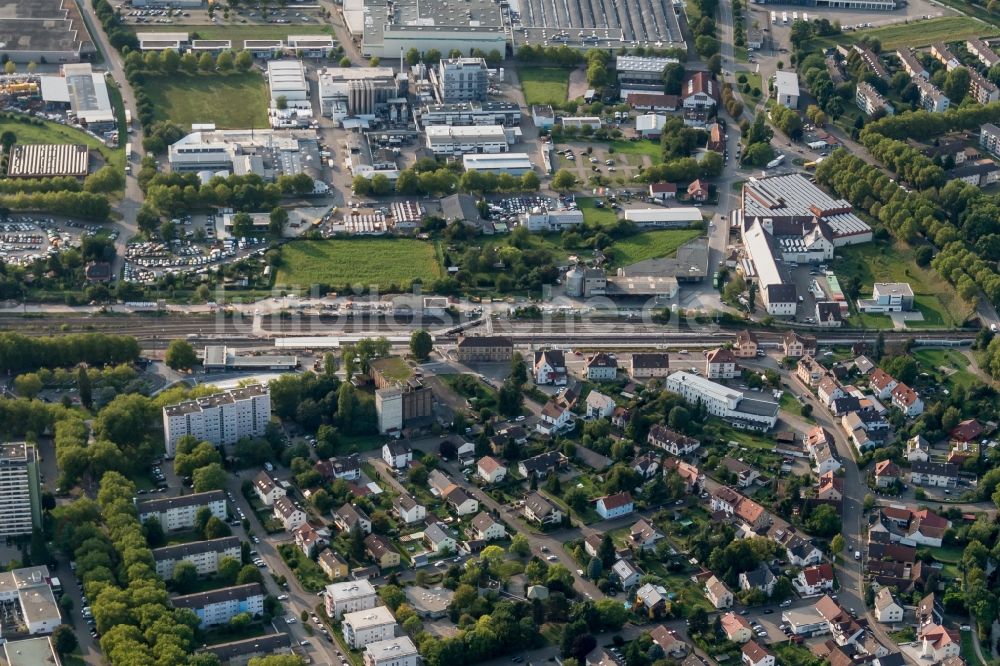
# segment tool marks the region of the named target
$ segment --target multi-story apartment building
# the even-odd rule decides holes
[[[419,656],[417,648],[409,637],[403,636],[398,638],[375,642],[368,645],[363,655],[365,666],[417,666]]]
[[[457,359],[462,363],[477,362],[510,362],[513,355],[513,343],[511,337],[501,336],[468,336],[460,339],[457,345],[456,352]]]
[[[990,122],[981,126],[980,131],[980,147],[995,155],[1000,154],[1000,128]]]
[[[396,620],[388,608],[383,605],[369,609],[347,613],[343,614],[342,627],[343,637],[348,645],[353,649],[359,649],[376,642],[395,638]]]
[[[3,444],[0,448],[0,536],[13,536],[31,534],[33,527],[41,527],[41,492],[35,447],[22,442]]]
[[[919,91],[921,106],[927,111],[937,113],[946,111],[950,105],[950,100],[934,85],[921,77],[914,77],[913,81]]]
[[[667,390],[679,394],[692,404],[701,403],[709,413],[724,419],[739,428],[759,430],[767,430],[774,426],[777,420],[778,404],[773,402],[756,397],[747,397],[740,391],[723,386],[697,375],[685,372],[675,372],[668,376],[665,386]]]
[[[346,613],[369,610],[381,604],[375,589],[368,580],[362,579],[353,581],[347,581],[326,585],[325,602],[327,615],[332,618],[338,619]]]
[[[225,494],[220,490],[213,490],[208,492],[172,497],[135,501],[140,522],[144,523],[151,518],[157,518],[163,529],[167,531],[191,528],[195,525],[195,521],[198,510],[207,506],[213,516],[225,521],[227,515]]]
[[[862,82],[857,85],[856,94],[856,104],[866,115],[871,116],[882,111],[886,115],[894,115],[894,109],[888,101],[869,84],[865,82]]]
[[[164,439],[167,459],[174,456],[177,441],[184,436],[189,435],[216,445],[235,444],[240,438],[262,436],[271,416],[270,392],[267,386],[256,384],[168,406],[163,408]]]
[[[461,57],[442,59],[439,64],[436,71],[437,78],[436,87],[441,103],[453,103],[486,100],[489,80],[488,73],[488,67],[484,59],[480,58]]]
[[[239,560],[241,556],[240,537],[231,536],[221,538],[179,544],[153,549],[152,552],[158,575],[165,580],[171,579],[175,568],[178,563],[186,561],[194,564],[200,576],[218,572],[218,562],[225,557],[231,557]]]
[[[994,84],[973,69],[969,69],[970,81],[969,92],[975,99],[979,103],[984,105],[1000,100],[1000,89]]]
[[[264,590],[259,583],[251,583],[175,597],[172,600],[174,607],[191,609],[198,617],[202,627],[228,623],[233,617],[245,612],[255,617],[263,613]]]

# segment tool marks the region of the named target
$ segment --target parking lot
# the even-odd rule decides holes
[[[248,238],[246,239],[216,241],[206,245],[178,239],[170,242],[137,242],[129,244],[126,251],[123,278],[128,282],[151,283],[166,274],[184,274],[188,273],[205,274],[214,266],[238,258],[263,255],[266,249],[266,238]]]
[[[49,217],[11,216],[7,222],[0,224],[0,260],[10,265],[27,266],[36,261],[69,249],[80,248],[83,238],[93,236],[102,230],[102,226]],[[118,237],[116,231],[108,237],[113,240]]]
[[[559,144],[556,147],[555,169],[567,169],[582,182],[587,183],[591,176],[602,176],[624,182],[632,182],[642,167],[647,167],[653,164],[652,158],[647,155],[633,154],[611,153],[606,146],[598,145],[592,146],[581,143]]]

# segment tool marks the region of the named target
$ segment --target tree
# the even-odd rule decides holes
[[[240,212],[233,216],[232,224],[233,228],[233,235],[239,238],[248,238],[252,236],[254,228],[252,216],[245,212]]]
[[[965,67],[958,67],[947,73],[942,89],[942,91],[949,99],[952,105],[956,105],[960,104],[968,92],[971,80],[969,72]]]
[[[247,564],[240,569],[236,579],[236,584],[241,585],[253,583],[263,583],[263,577],[259,568],[252,564]]]
[[[180,55],[173,49],[165,49],[161,55],[160,62],[162,70],[167,74],[175,74],[179,68],[181,59]]]
[[[194,471],[192,476],[193,480],[193,488],[195,492],[206,492],[212,490],[221,490],[225,488],[227,477],[227,473],[219,463],[212,463]]]
[[[186,370],[195,366],[198,362],[197,354],[191,344],[184,340],[176,339],[170,342],[166,351],[164,359],[165,364],[172,369],[177,370]]]
[[[831,549],[831,553],[835,556],[843,551],[846,545],[845,540],[841,534],[836,534],[832,539],[830,545]]]
[[[5,74],[9,75],[14,74],[16,70],[16,64],[12,61],[8,60],[4,65],[4,70]]]
[[[269,216],[269,232],[276,236],[281,236],[288,221],[289,217],[287,210],[280,207],[275,207],[271,212]]]
[[[287,96],[283,95],[279,95],[275,100],[275,105],[278,110],[286,110],[288,107],[288,103]]]
[[[0,145],[2,145],[4,151],[9,151],[13,144],[16,143],[17,139],[16,133],[10,130],[4,130],[0,136]]]
[[[220,559],[217,567],[218,571],[218,575],[222,580],[231,585],[235,584],[237,578],[241,571],[241,561],[235,558],[226,556]]]
[[[791,29],[790,41],[797,50],[802,48],[803,45],[812,38],[813,34],[812,24],[806,21],[799,20],[792,22]]]
[[[205,51],[198,59],[198,70],[204,72],[209,72],[215,69],[215,60],[211,54]]]
[[[420,60],[420,55],[419,51],[415,48],[411,48],[405,55],[405,60],[407,64],[411,67],[417,64]]]
[[[718,53],[708,58],[708,67],[710,72],[714,75],[719,75],[722,70],[722,56]]]
[[[607,568],[614,564],[616,557],[616,550],[613,541],[609,535],[605,534],[598,549],[597,557],[602,561],[603,565]]]
[[[253,57],[247,50],[241,50],[235,58],[234,62],[236,69],[242,72],[246,72],[250,70],[253,65]]]
[[[349,68],[352,64],[350,58],[347,56],[343,56],[339,62],[339,66],[343,68]]]
[[[508,549],[510,553],[519,557],[528,557],[531,553],[530,548],[530,544],[528,540],[524,535],[517,533],[512,537],[510,545]]]
[[[204,533],[204,539],[213,539],[225,537],[231,535],[231,530],[227,524],[213,515],[205,524]]]
[[[673,429],[683,431],[687,426],[690,420],[690,412],[685,406],[677,405],[670,410],[668,417],[669,426]]]
[[[225,72],[232,71],[234,64],[234,59],[231,51],[224,51],[216,58],[216,68],[220,71]]]
[[[64,656],[74,651],[78,646],[78,641],[73,629],[69,625],[61,624],[55,628],[51,637],[53,645],[58,653]]]
[[[172,581],[175,587],[179,592],[184,593],[190,590],[198,578],[198,572],[195,564],[186,560],[182,560],[175,565],[173,570]]]
[[[430,354],[433,348],[433,342],[429,333],[423,329],[414,330],[410,337],[410,350],[414,357],[420,362],[426,361]]]
[[[181,56],[180,67],[181,70],[188,74],[194,74],[198,68],[198,59],[193,52],[188,52]]]
[[[568,191],[577,185],[577,178],[569,171],[565,169],[560,169],[553,177],[551,185],[554,190],[559,191]]]
[[[831,536],[840,532],[842,527],[841,520],[839,515],[836,509],[829,505],[821,505],[813,510],[810,516],[805,522],[806,529],[818,536]]]

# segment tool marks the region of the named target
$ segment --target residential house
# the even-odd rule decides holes
[[[340,530],[349,532],[356,528],[360,529],[363,533],[367,534],[371,533],[372,527],[371,520],[363,510],[350,504],[345,504],[333,514],[334,523]]]
[[[733,594],[723,582],[713,575],[705,582],[705,590],[706,596],[716,609],[728,608],[732,606],[733,600]]]
[[[317,558],[317,562],[328,578],[335,581],[347,577],[348,571],[348,565],[346,561],[331,549],[327,548],[322,551]]]
[[[952,441],[962,442],[966,443],[978,440],[984,431],[982,426],[976,418],[964,420],[958,423],[949,433]]]
[[[853,363],[858,373],[863,376],[866,376],[873,372],[876,368],[875,364],[865,355],[859,355],[854,359]]]
[[[894,596],[889,587],[883,587],[875,594],[874,611],[875,617],[878,622],[885,624],[893,624],[902,622],[904,614],[904,610],[902,605]]]
[[[669,355],[665,353],[632,353],[630,360],[629,369],[631,377],[635,379],[661,378],[669,375]]]
[[[384,606],[377,606],[371,609],[343,614],[342,629],[345,642],[351,649],[360,649],[370,644],[394,638],[397,624],[390,610]]]
[[[325,460],[321,460],[316,463],[315,468],[325,480],[338,480],[355,481],[361,478],[361,463],[359,455],[355,454],[345,456],[333,457]]]
[[[693,492],[702,476],[699,469],[694,465],[685,462],[675,457],[671,457],[666,460],[663,467],[663,472],[665,476],[671,473],[676,473],[681,479],[684,482],[687,492]]]
[[[922,627],[934,624],[940,624],[943,620],[943,609],[938,602],[935,593],[931,592],[922,598],[916,609],[916,618],[918,627]]]
[[[533,475],[540,480],[545,478],[551,473],[559,469],[566,464],[567,461],[564,455],[558,451],[549,451],[527,459],[523,460],[518,463],[518,470],[520,475],[525,478],[529,478]]]
[[[405,636],[373,642],[367,645],[363,654],[364,666],[417,666],[420,660],[417,648],[411,639]]]
[[[892,391],[892,404],[899,409],[908,417],[912,418],[918,416],[923,413],[924,408],[924,404],[922,400],[916,392],[905,384],[899,383]]]
[[[273,516],[282,523],[283,527],[286,531],[292,531],[296,529],[306,522],[307,517],[304,511],[296,506],[295,503],[285,496],[281,496],[276,499],[273,505]]]
[[[746,572],[740,572],[738,579],[740,590],[762,590],[769,598],[772,593],[777,580],[766,564],[760,563],[757,568]]]
[[[612,567],[612,572],[618,579],[623,589],[628,589],[633,587],[638,584],[642,575],[642,571],[627,558],[621,558],[616,561]]]
[[[369,534],[364,541],[365,549],[368,555],[382,570],[400,565],[400,554],[385,537],[377,534]]]
[[[731,379],[737,376],[739,373],[736,356],[730,351],[723,348],[718,348],[709,352],[706,356],[706,365],[705,374],[710,379]]]
[[[649,185],[649,196],[654,199],[659,199],[661,203],[666,201],[668,199],[672,199],[676,197],[677,189],[676,183],[653,183]]]
[[[827,472],[819,477],[816,490],[816,496],[818,500],[837,503],[841,502],[843,498],[843,479],[835,476],[834,472]]]
[[[928,462],[930,453],[930,445],[928,441],[920,435],[916,435],[907,441],[906,457],[909,462]]]
[[[736,507],[734,515],[752,530],[757,530],[766,527],[771,521],[770,516],[762,506],[749,498],[743,497]]]
[[[733,612],[727,612],[720,617],[720,621],[724,634],[729,641],[740,644],[745,643],[753,638],[753,632],[752,627],[744,617]]]
[[[684,657],[689,652],[689,647],[684,641],[680,639],[675,631],[667,628],[663,625],[659,625],[650,632],[650,636],[653,642],[660,647],[663,653],[666,658],[675,659]]]
[[[835,400],[845,397],[845,393],[839,381],[834,376],[826,376],[817,384],[817,396],[823,405],[829,409]]]
[[[593,533],[584,538],[584,549],[587,554],[592,557],[599,557],[599,550],[603,541],[603,537],[601,534]]]
[[[807,355],[800,358],[797,364],[796,371],[796,375],[801,382],[810,387],[816,387],[822,379],[828,375],[828,371],[811,356]]]
[[[446,502],[459,517],[477,513],[479,509],[479,501],[471,497],[461,488],[454,486],[445,497]]]
[[[911,466],[911,482],[915,485],[948,488],[956,488],[958,480],[958,467],[952,463],[943,463],[915,461]]]
[[[818,564],[823,561],[823,552],[810,541],[798,536],[793,536],[785,542],[785,549],[790,565],[798,567],[803,567]]]
[[[277,498],[286,496],[286,490],[266,471],[262,471],[254,478],[253,485],[254,491],[262,503],[266,506],[272,506]]]
[[[632,463],[632,468],[644,479],[650,479],[656,476],[660,468],[658,456],[650,453],[646,453],[634,459]]]
[[[504,524],[485,512],[481,512],[472,519],[471,528],[476,539],[483,541],[489,541],[506,538],[506,530]]]
[[[324,527],[314,527],[310,523],[306,522],[294,530],[293,538],[296,544],[307,557],[312,558],[318,550],[328,545],[330,533],[328,529]]]
[[[533,492],[525,499],[524,508],[525,517],[530,521],[545,525],[552,525],[561,523],[563,516],[562,512],[537,492]]]
[[[493,484],[501,482],[505,479],[507,472],[507,468],[498,460],[490,456],[485,456],[477,462],[477,474],[486,484]]]
[[[957,632],[949,630],[938,624],[932,624],[923,627],[919,635],[921,656],[936,662],[960,655],[960,638]]]
[[[651,445],[662,449],[670,453],[675,456],[686,455],[694,452],[700,445],[699,441],[676,432],[665,426],[658,424],[654,424],[649,430],[647,437],[647,443]]]
[[[716,105],[717,96],[716,85],[711,73],[704,71],[698,71],[689,76],[682,85],[681,101],[684,109],[702,110],[711,108]]]
[[[900,471],[897,465],[891,460],[887,459],[876,463],[874,475],[876,487],[883,488],[889,487],[895,484],[898,480],[900,476]]]
[[[559,404],[556,400],[550,399],[543,407],[540,413],[540,417],[535,427],[537,432],[546,435],[554,435],[567,430],[571,430],[574,423],[572,419],[572,413],[570,408]]]
[[[816,341],[815,337],[809,336],[803,336],[793,331],[787,331],[784,335],[782,341],[783,352],[785,357],[799,358],[806,355],[815,356],[816,350]]]
[[[710,197],[709,185],[700,179],[697,179],[688,185],[687,191],[687,195],[690,200],[696,203],[705,203]]]
[[[742,663],[748,666],[775,666],[776,663],[774,654],[770,650],[756,642],[754,639],[743,645],[741,650],[742,656]]]
[[[399,494],[393,501],[393,507],[402,522],[408,525],[416,523],[425,519],[426,515],[426,507],[407,494]]]
[[[657,543],[665,536],[645,519],[639,519],[630,529],[628,543],[631,548],[642,550],[651,550],[655,549]]]
[[[432,494],[438,497],[444,497],[451,488],[455,485],[449,477],[445,473],[437,469],[433,469],[428,476],[428,485]]]
[[[596,512],[604,519],[615,518],[630,514],[634,511],[634,500],[628,492],[622,492],[612,495],[599,498],[596,502]]]
[[[564,352],[560,350],[546,350],[544,351],[536,351],[534,356],[533,373],[536,384],[541,385],[553,384],[558,385],[565,385],[567,380]]]
[[[412,462],[413,458],[412,449],[408,442],[395,440],[384,444],[382,448],[382,456],[385,463],[394,469],[405,469]]]
[[[584,364],[584,374],[587,379],[591,381],[612,381],[616,378],[617,372],[617,360],[609,354],[604,352],[599,352],[589,357]]]
[[[834,571],[831,563],[823,563],[802,568],[797,576],[793,581],[793,585],[802,596],[813,596],[833,589],[834,583]]]
[[[737,336],[733,349],[734,355],[738,358],[756,358],[759,349],[757,337],[754,333],[748,330],[743,330]]]
[[[813,461],[813,470],[819,477],[829,472],[835,472],[842,466],[834,453],[834,443],[830,433],[821,427],[817,426],[808,433],[805,444],[807,450]]]
[[[743,499],[742,495],[728,487],[720,486],[712,494],[710,500],[710,504],[712,511],[722,511],[731,517],[735,512],[737,507]]]
[[[731,474],[735,476],[738,488],[746,488],[752,485],[756,479],[760,477],[760,473],[757,470],[743,462],[729,457],[724,457],[720,464]]]
[[[591,419],[604,418],[608,418],[612,416],[616,407],[614,399],[596,390],[592,390],[588,395],[585,401],[586,407],[586,416]]]
[[[890,397],[893,391],[899,383],[897,380],[880,368],[876,368],[869,378],[869,386],[876,397],[880,400],[884,400]]]
[[[437,554],[454,553],[457,546],[456,540],[440,522],[435,522],[427,527],[424,531],[423,536],[425,543],[430,551]]]

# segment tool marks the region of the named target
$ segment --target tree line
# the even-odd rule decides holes
[[[96,333],[73,334],[54,337],[33,337],[14,332],[2,332],[0,336],[0,367],[9,372],[21,372],[44,368],[68,367],[83,363],[94,365],[133,363],[140,355],[139,344],[134,337]]]

